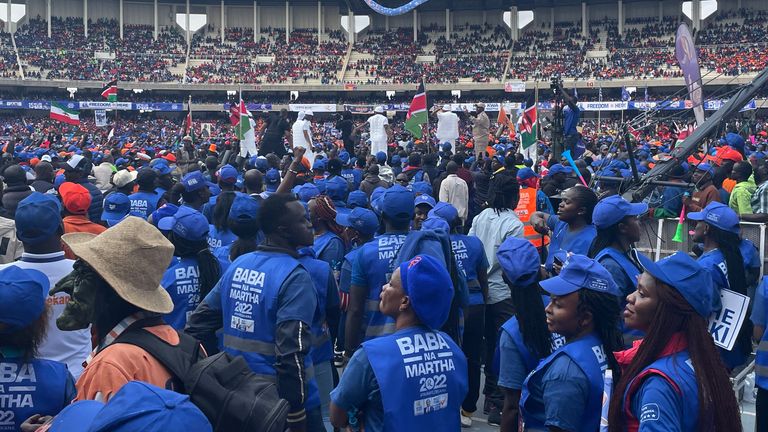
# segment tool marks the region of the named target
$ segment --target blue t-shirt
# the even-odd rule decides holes
[[[729,284],[727,276],[727,265],[724,257],[718,249],[714,249],[704,253],[699,257],[698,262],[711,276],[716,292],[712,300],[711,310],[716,311],[721,309],[721,302],[719,292],[723,289],[729,289]]]
[[[209,225],[209,232],[208,241],[209,247],[213,252],[217,248],[230,245],[232,243],[237,239],[237,236],[229,230],[227,229],[219,231],[214,225]]]
[[[372,367],[364,349],[359,349],[354,353],[342,375],[338,386],[331,392],[330,397],[334,404],[347,411],[362,411],[365,416],[364,420],[365,430],[369,432],[384,432],[384,412],[379,385]]]
[[[566,105],[563,109],[563,132],[564,136],[571,135],[577,133],[577,126],[579,121],[580,113],[580,109],[576,105],[575,109],[569,105]]]
[[[500,355],[500,364],[505,366],[499,369],[498,385],[505,388],[516,390],[522,389],[523,383],[528,373],[525,363],[515,343],[510,335],[505,331],[500,331],[499,349]]]
[[[551,271],[555,253],[559,251],[570,252],[576,254],[587,255],[592,242],[598,233],[594,225],[586,225],[578,231],[570,232],[568,228],[568,224],[559,220],[558,216],[552,214],[546,221],[551,233],[549,252],[545,266],[548,271]]]
[[[534,375],[528,382],[528,386],[530,393],[529,400],[526,406],[530,407],[529,414],[540,423],[570,431],[580,430],[584,411],[587,407],[590,390],[590,384],[588,378],[577,364],[567,355],[558,355],[547,368],[543,374]]]
[[[659,432],[684,431],[681,427],[683,423],[683,400],[671,386],[667,380],[660,376],[652,374],[646,379],[632,398],[630,402],[630,408],[635,417],[639,422],[639,432]]]

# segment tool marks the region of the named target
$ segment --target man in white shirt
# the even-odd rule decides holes
[[[358,130],[368,125],[370,129],[370,138],[371,144],[370,155],[376,155],[379,151],[387,153],[387,144],[392,138],[393,134],[387,118],[383,113],[384,113],[383,107],[379,106],[374,108],[374,114],[362,125],[355,129],[353,135],[358,132]]]
[[[63,229],[60,204],[57,198],[52,195],[35,192],[20,202],[16,212],[16,235],[22,241],[25,251],[22,255],[20,261],[0,266],[0,270],[9,265],[14,265],[24,269],[34,269],[42,272],[48,276],[51,288],[62,279],[72,272],[74,261],[65,258],[61,240]],[[55,323],[70,300],[70,295],[61,292],[46,298],[51,312],[48,319],[46,337],[39,349],[39,358],[58,361],[66,364],[76,381],[83,371],[83,363],[91,352],[91,344],[90,329],[74,331],[60,331]]]
[[[457,209],[459,218],[461,219],[462,225],[466,222],[468,211],[468,187],[466,181],[457,176],[458,166],[456,162],[451,161],[446,166],[447,177],[440,183],[439,196],[439,201],[450,203]]]
[[[451,152],[455,154],[456,151],[455,146],[456,141],[459,137],[459,116],[451,111],[450,105],[443,105],[441,110],[437,111],[436,114],[438,121],[436,133],[436,137],[441,145],[447,142],[451,143]]]
[[[292,127],[293,147],[303,147],[306,149],[305,156],[309,161],[311,167],[314,162],[315,155],[313,151],[312,142],[311,121],[313,117],[313,111],[300,111],[297,118]]]

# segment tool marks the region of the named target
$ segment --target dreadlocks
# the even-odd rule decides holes
[[[335,206],[331,198],[326,195],[320,195],[314,198],[314,206],[310,208],[313,226],[317,227],[318,225],[322,224],[324,228],[341,237],[344,231],[344,228],[335,222],[337,212]]]

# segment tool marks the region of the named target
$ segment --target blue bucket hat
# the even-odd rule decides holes
[[[335,220],[339,225],[351,228],[364,234],[371,235],[376,233],[379,227],[379,222],[378,218],[374,212],[363,207],[356,207],[348,212],[338,212]]]
[[[347,203],[350,208],[361,207],[367,207],[368,203],[368,196],[363,191],[359,190],[354,191],[350,192],[347,198]]]
[[[188,206],[182,206],[173,216],[164,218],[158,222],[158,229],[165,231],[171,231],[182,238],[192,241],[201,241],[207,238],[210,228],[207,220],[202,213]]]
[[[228,215],[228,219],[238,221],[251,221],[256,219],[260,205],[259,200],[247,195],[241,194],[237,194],[233,202]]]
[[[592,220],[594,225],[599,229],[607,228],[618,223],[627,216],[638,216],[648,212],[648,205],[644,203],[631,203],[618,195],[613,195],[600,200],[594,208]]]
[[[412,259],[402,263],[399,267],[403,290],[410,300],[410,304],[421,323],[432,329],[438,329],[443,326],[448,317],[453,296],[454,288],[448,271],[440,261],[428,255],[418,255]]]
[[[540,259],[536,248],[529,240],[513,237],[508,237],[499,247],[496,254],[499,263],[504,274],[511,284],[521,287],[530,285],[538,280],[540,265]]]
[[[688,219],[696,221],[703,221],[719,229],[737,234],[740,234],[739,218],[737,214],[727,205],[717,202],[712,202],[699,212],[692,212],[687,214]]]
[[[412,192],[399,185],[394,185],[383,192],[379,198],[380,202],[379,207],[383,215],[396,221],[403,221],[412,219],[414,215],[414,196]]]
[[[440,201],[436,203],[433,209],[429,211],[428,216],[429,218],[433,217],[437,217],[445,220],[448,224],[452,224],[458,217],[458,210],[454,206],[449,203]]]
[[[67,407],[53,420],[49,432],[73,432],[78,431],[99,432],[130,432],[134,431],[159,432],[183,431],[188,432],[212,432],[212,426],[200,409],[191,402],[189,396],[156,387],[150,384],[132,380],[119,389],[107,404],[96,401],[79,401]]]
[[[43,312],[50,285],[48,277],[40,271],[32,269],[23,269],[14,265],[10,265],[0,271],[0,322],[8,327],[1,332],[10,333],[27,327],[37,320]]]
[[[640,262],[645,271],[657,279],[677,290],[694,309],[703,317],[708,318],[712,312],[721,308],[720,297],[707,270],[684,252],[680,251],[655,263],[643,255],[639,255]]]
[[[101,220],[106,221],[110,227],[115,225],[127,216],[130,212],[131,207],[130,200],[127,195],[119,192],[113,192],[107,196],[104,202],[104,208],[101,216]]]
[[[551,294],[561,296],[567,295],[582,289],[588,289],[593,291],[611,294],[617,296],[622,296],[611,275],[603,266],[593,259],[589,258],[585,256],[576,254],[568,257],[563,266],[558,276],[541,281],[540,284],[543,289]]]
[[[25,243],[32,244],[38,244],[50,238],[62,226],[61,207],[60,201],[52,195],[38,192],[34,192],[19,202],[15,215],[16,234],[18,239]]]

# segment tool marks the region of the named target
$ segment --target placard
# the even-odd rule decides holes
[[[733,349],[742,325],[746,317],[749,303],[749,297],[727,289],[722,289],[720,293],[722,306],[720,311],[712,314],[709,319],[708,328],[710,333],[713,337],[715,344],[719,347],[729,350]]]

